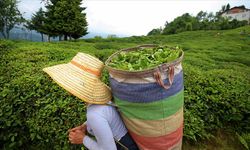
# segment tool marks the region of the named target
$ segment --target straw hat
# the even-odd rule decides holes
[[[70,62],[66,64],[62,64],[42,69],[46,72],[46,73],[50,75],[52,79],[62,87],[72,94],[76,96],[82,100],[89,103],[98,104],[104,104],[111,100],[112,97],[111,94],[110,88],[102,82],[100,80],[101,73],[104,66],[103,62],[102,62],[98,59],[88,54],[82,53],[78,53]]]

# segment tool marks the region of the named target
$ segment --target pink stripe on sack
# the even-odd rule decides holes
[[[138,146],[139,146],[140,150],[169,150],[181,140],[183,135],[183,125],[175,131],[167,135],[156,137],[146,137],[138,135],[130,131],[129,132],[132,137],[135,141]]]

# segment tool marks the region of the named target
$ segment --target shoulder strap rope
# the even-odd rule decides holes
[[[124,147],[124,150],[129,150],[127,147],[120,142],[116,140],[114,141],[119,144],[119,146],[120,144],[123,149]]]

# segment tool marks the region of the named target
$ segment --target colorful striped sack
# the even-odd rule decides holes
[[[109,72],[110,78],[110,84],[114,100],[120,112],[124,122],[130,134],[141,150],[162,150],[181,149],[183,132],[183,105],[184,97],[183,74],[181,63],[184,53],[176,60],[170,63],[166,63],[152,69],[140,71],[127,71],[115,69],[108,66],[109,63],[112,58],[122,51],[131,51],[148,47],[154,47],[157,45],[142,45],[134,48],[124,49],[113,54],[109,58],[105,63]]]

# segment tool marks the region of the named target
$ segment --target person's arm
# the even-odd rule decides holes
[[[83,140],[83,144],[90,150],[115,150],[117,149],[116,146],[111,129],[106,119],[99,116],[95,114],[88,114],[87,119],[88,124],[91,128],[92,129],[95,136],[96,140],[94,140],[87,136],[85,136]]]

